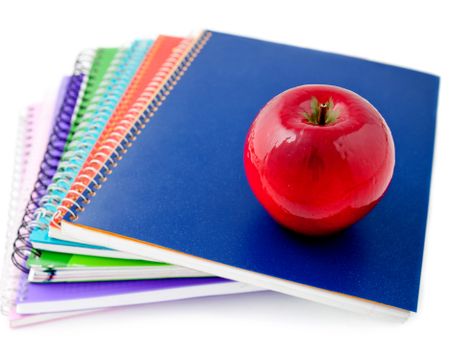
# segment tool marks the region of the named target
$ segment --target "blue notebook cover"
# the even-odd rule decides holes
[[[80,239],[114,247],[121,245],[126,249],[150,256],[152,250],[163,250],[174,261],[209,272],[215,270],[216,274],[280,291],[279,285],[287,281],[285,289],[306,285],[416,312],[417,306],[428,204],[435,129],[435,121],[439,81],[438,77],[415,71],[355,58],[213,32],[211,36],[145,128],[91,201],[72,223],[67,215],[62,230],[72,233],[79,227],[84,231],[103,231],[107,233],[79,233]],[[383,115],[392,130],[396,148],[396,163],[393,180],[384,198],[368,216],[339,235],[318,241],[302,237],[286,230],[273,221],[254,197],[246,180],[243,164],[243,147],[247,131],[256,114],[269,99],[288,88],[309,83],[323,83],[345,87],[368,99]],[[114,240],[123,240],[123,244],[115,244]]]

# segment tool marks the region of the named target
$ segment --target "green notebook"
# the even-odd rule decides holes
[[[40,256],[31,255],[28,260],[27,264],[30,269],[29,282],[70,282],[93,281],[127,280],[148,279],[171,278],[196,277],[206,277],[211,275],[186,268],[159,262],[139,260],[99,257],[74,254],[69,254],[46,251],[42,251]]]
[[[88,77],[87,84],[85,89],[77,112],[72,124],[71,130],[68,136],[65,150],[68,150],[71,142],[75,134],[80,128],[79,126],[85,124],[85,122],[89,120],[89,113],[93,113],[98,109],[97,104],[106,88],[104,84],[109,85],[109,79],[107,75],[108,69],[117,70],[118,63],[115,64],[112,62],[123,54],[121,52],[127,49],[111,48],[98,48],[96,52],[92,66]]]

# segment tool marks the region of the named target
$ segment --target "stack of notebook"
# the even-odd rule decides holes
[[[2,306],[13,327],[113,307],[188,298],[270,290],[368,314],[382,314],[403,318],[416,311],[427,215],[439,79],[433,75],[354,58],[208,31],[191,38],[160,36],[155,40],[139,40],[124,48],[103,48],[82,52],[77,59],[72,75],[62,78],[58,92],[43,102],[29,106],[20,126],[8,229],[8,239],[2,287]],[[369,215],[337,236],[314,242],[283,229],[272,220],[254,198],[245,179],[242,157],[245,136],[257,112],[269,99],[288,88],[308,83],[322,83],[342,86],[357,92],[375,105],[389,123],[396,145],[396,168],[393,180],[384,199]]]

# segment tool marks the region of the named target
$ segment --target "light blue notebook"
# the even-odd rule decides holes
[[[72,123],[71,135],[68,139],[64,152],[57,170],[45,196],[40,201],[40,206],[34,215],[33,228],[30,239],[34,248],[62,252],[111,257],[134,258],[133,256],[106,248],[55,239],[49,236],[49,224],[60,203],[66,196],[67,192],[102,131],[152,44],[150,40],[140,40],[134,42],[129,48],[117,49],[98,49],[90,74],[79,109],[78,117]]]

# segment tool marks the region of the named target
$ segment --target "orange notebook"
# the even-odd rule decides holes
[[[60,222],[69,209],[82,194],[87,189],[92,180],[107,161],[111,160],[111,156],[132,128],[142,113],[158,92],[171,72],[176,68],[193,43],[193,40],[167,36],[159,36],[154,43],[130,84],[89,155],[69,191],[56,212],[50,225],[50,236],[55,238],[69,240],[60,236]]]

